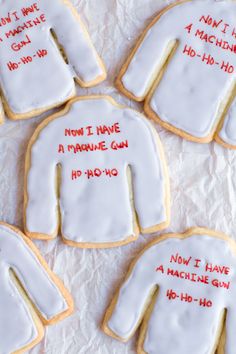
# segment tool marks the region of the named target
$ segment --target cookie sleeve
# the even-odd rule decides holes
[[[236,99],[234,96],[234,100],[229,108],[224,120],[220,126],[220,128],[217,134],[216,140],[218,141],[227,147],[234,149],[236,149]]]
[[[25,231],[28,236],[34,238],[49,239],[57,236],[59,224],[59,214],[57,190],[59,183],[59,162],[55,152],[54,139],[50,141],[47,136],[47,131],[39,127],[32,139],[27,150],[26,161],[25,190]],[[54,138],[57,139],[56,134],[56,127]]]
[[[7,260],[10,266],[13,271],[40,315],[46,324],[56,320],[60,315],[70,313],[70,305],[66,298],[70,298],[64,286],[54,274],[50,270],[34,245],[23,236],[19,235],[16,233],[8,232],[9,241],[8,246],[10,250],[8,253]]]
[[[150,267],[144,265],[145,261],[145,256],[140,258],[137,263],[132,266],[124,283],[121,287],[117,295],[116,295],[107,311],[104,321],[103,328],[105,333],[120,340],[125,341],[129,340],[133,335],[139,326],[143,318],[157,288],[152,276],[150,276]]]
[[[158,74],[165,63],[168,57],[177,44],[178,33],[174,33],[172,23],[178,21],[182,20],[174,18],[174,8],[166,12],[162,12],[150,25],[141,37],[127,61],[122,68],[117,80],[117,86],[129,96],[138,101],[143,101],[150,90],[156,79]]]
[[[134,200],[134,208],[136,210],[141,232],[146,233],[153,232],[168,226],[169,220],[169,180],[165,158],[162,146],[158,136],[153,126],[145,119],[140,119],[133,135],[134,140],[131,166],[133,194]]]
[[[77,12],[69,0],[55,0],[55,8],[54,15],[52,20],[53,24],[53,31],[55,32],[58,42],[64,49],[68,62],[72,69],[79,84],[83,87],[87,87],[92,86],[104,80],[106,75],[104,66],[95,49],[92,43],[88,33]]]
[[[234,354],[235,350],[236,342],[236,335],[235,337],[236,329],[236,312],[235,299],[235,295],[233,298],[234,303],[232,307],[228,308],[227,311],[225,325],[225,354]]]

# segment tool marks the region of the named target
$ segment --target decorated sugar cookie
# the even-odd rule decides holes
[[[60,227],[63,240],[70,245],[89,248],[96,247],[113,247],[131,242],[137,238],[139,232],[150,233],[167,227],[169,220],[169,183],[163,150],[157,134],[152,125],[139,112],[120,106],[109,97],[101,96],[91,96],[78,98],[70,102],[64,110],[44,121],[35,132],[29,145],[26,160],[25,197],[25,232],[30,237],[44,239],[51,239],[57,236]]]
[[[4,223],[0,223],[0,282],[1,286],[0,295],[0,354],[23,353],[37,344],[44,336],[44,325],[53,324],[73,313],[73,302],[71,297],[61,281],[51,271],[37,249],[32,242],[17,229]]]
[[[235,352],[236,302],[236,244],[228,237],[207,229],[195,228],[182,235],[174,234],[164,235],[145,249],[130,269],[124,283],[112,302],[106,314],[103,326],[104,331],[109,335],[124,342],[131,338],[141,324],[137,353],[142,354],[193,354],[206,353],[231,354]]]
[[[169,6],[160,13],[148,27],[140,39],[121,71],[117,80],[118,88],[129,97],[138,101],[145,101],[145,111],[149,117],[171,131],[185,138],[196,142],[205,143],[215,140],[227,147],[236,148],[235,91],[236,65],[236,2],[232,0],[193,0],[191,1],[180,1]]]
[[[25,119],[39,114],[63,103],[75,96],[75,80],[83,87],[87,87],[97,84],[106,78],[105,69],[90,40],[89,36],[76,11],[69,0],[17,0],[1,0],[0,33],[0,75],[1,95],[7,115],[13,119]],[[1,104],[0,118],[3,119],[4,111]]]

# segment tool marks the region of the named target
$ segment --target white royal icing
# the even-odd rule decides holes
[[[156,133],[151,125],[144,117],[134,110],[117,106],[104,97],[78,99],[73,103],[67,113],[47,124],[41,131],[31,150],[31,164],[27,178],[27,190],[28,200],[26,208],[26,230],[31,233],[39,233],[51,236],[58,228],[57,205],[57,198],[55,190],[56,165],[61,164],[60,206],[62,227],[62,233],[65,239],[77,242],[88,243],[112,243],[126,240],[127,237],[134,235],[134,219],[127,175],[127,167],[131,166],[134,198],[134,203],[142,230],[160,224],[167,221],[167,185],[161,148]],[[79,151],[82,146],[87,147],[89,143],[90,148],[102,145],[105,150],[89,151]],[[76,131],[83,131],[83,136],[65,136],[68,129]],[[78,152],[74,153],[73,149],[69,152],[69,146],[76,147],[77,143]],[[106,134],[101,134],[101,127],[107,126]],[[91,170],[97,172],[100,176],[91,176]],[[78,171],[79,176],[72,179],[74,171]],[[64,152],[59,152],[60,146],[64,146]],[[108,133],[108,129],[113,129],[113,133]],[[92,136],[88,127],[91,127]]]
[[[231,146],[236,146],[236,101],[235,98],[227,113],[221,130],[220,130],[219,134],[218,134],[221,139],[228,144],[233,145]]]
[[[104,76],[104,70],[84,28],[78,17],[77,13],[68,0],[54,0],[50,1],[44,0],[1,0],[0,30],[0,86],[9,107],[14,114],[23,114],[61,104],[75,94],[75,83],[73,79],[77,78],[86,85]],[[68,65],[64,60],[50,31],[54,31],[67,56]]]
[[[206,231],[203,236],[193,233],[192,236],[183,240],[176,238],[168,238],[152,246],[139,258],[130,275],[121,288],[116,305],[108,322],[108,326],[115,334],[124,339],[129,338],[136,329],[140,319],[141,319],[151,291],[158,286],[159,290],[147,327],[143,348],[146,354],[186,354],[213,353],[213,349],[217,339],[222,313],[227,308],[226,329],[226,341],[224,354],[233,354],[235,350],[236,304],[236,256],[228,242],[222,239],[209,236]],[[188,266],[182,263],[183,258],[189,262]],[[184,279],[189,277],[195,281]],[[199,276],[203,282],[197,281]],[[176,275],[166,275],[172,272]]]
[[[169,63],[162,79],[154,91],[149,103],[150,107],[161,120],[197,138],[203,138],[210,135],[216,128],[218,124],[220,106],[229,94],[235,80],[236,66],[236,1],[195,0],[178,4],[166,11],[160,18],[148,31],[142,43],[133,58],[122,79],[123,87],[137,97],[145,97],[148,92],[168,46],[174,41],[179,42],[176,50]],[[220,134],[225,142],[236,145],[236,125],[231,121],[226,129]],[[222,66],[224,62],[227,66],[228,73]],[[187,54],[191,46],[191,56]],[[209,64],[206,63],[210,54]]]
[[[21,236],[7,226],[0,225],[0,282],[1,286],[0,297],[0,350],[1,354],[8,354],[16,351],[31,343],[38,335],[33,319],[28,307],[17,288],[11,280],[9,271],[12,269],[20,281],[33,303],[44,318],[50,319],[68,309],[68,306],[60,291],[49,276],[46,271],[28,245],[26,244]]]

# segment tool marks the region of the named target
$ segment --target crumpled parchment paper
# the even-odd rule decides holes
[[[125,274],[131,261],[147,243],[159,235],[140,236],[138,241],[127,246],[109,250],[81,250],[65,246],[59,239],[49,242],[39,241],[35,242],[53,270],[60,276],[74,297],[76,310],[72,316],[56,325],[47,328],[44,340],[29,353],[34,354],[136,354],[136,337],[124,345],[108,337],[101,331],[100,326],[106,309]],[[236,239],[236,152],[225,149],[214,143],[203,145],[187,142],[157,126],[165,151],[170,173],[172,206],[171,224],[167,232],[183,232],[187,228],[194,226],[202,226],[225,232]],[[108,94],[114,97],[117,101],[142,111],[142,106],[127,99],[114,88],[113,82],[122,64],[138,37],[158,11],[170,2],[162,0],[73,0],[89,31],[96,48],[105,62],[108,72],[108,79],[98,87],[87,90],[78,88],[78,95],[84,95],[94,93]],[[0,219],[22,228],[23,210],[23,184],[25,151],[30,137],[43,117],[24,121],[14,122],[7,119],[0,129]]]

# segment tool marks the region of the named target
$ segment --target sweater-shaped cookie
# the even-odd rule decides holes
[[[96,84],[106,78],[105,69],[92,44],[88,34],[75,9],[69,0],[38,0],[34,1],[28,0],[1,0],[0,37],[0,77],[1,95],[7,115],[13,119],[25,119],[39,114],[53,107],[60,105],[76,95],[75,86],[75,80],[83,87],[88,87]],[[3,119],[3,108],[2,106],[0,118]]]
[[[32,242],[17,229],[4,223],[0,223],[0,354],[22,353],[28,350],[37,344],[44,336],[44,325],[55,323],[71,314],[73,307],[73,302],[69,294],[60,280],[51,271],[37,249]]]
[[[110,97],[98,96],[78,98],[69,103],[65,110],[44,121],[35,132],[29,145],[26,162],[25,199],[25,233],[30,237],[45,239],[56,237],[60,222],[63,240],[68,244],[80,247],[112,247],[127,243],[137,238],[139,230],[145,233],[154,232],[167,226],[169,221],[169,185],[164,155],[157,133],[149,122],[138,112],[118,105]]]
[[[141,324],[140,334],[138,344],[138,354],[212,354],[216,352],[220,354],[235,354],[236,306],[236,245],[233,240],[224,235],[205,229],[196,228],[182,235],[169,234],[163,236],[145,249],[132,266],[124,283],[112,302],[106,314],[103,326],[104,331],[109,335],[124,342],[130,338]]]
[[[169,130],[189,140],[205,143],[215,140],[227,147],[236,148],[236,114],[235,87],[236,65],[236,2],[232,0],[219,1],[211,0],[194,0],[192,1],[181,1],[169,6],[160,13],[148,27],[123,67],[117,80],[118,87],[128,96],[138,101],[145,101],[145,111],[149,117],[153,119]]]

